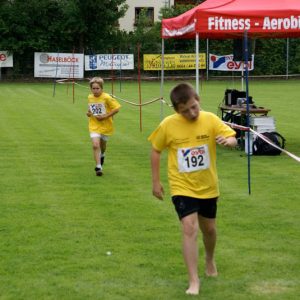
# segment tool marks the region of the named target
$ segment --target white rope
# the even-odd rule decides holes
[[[233,128],[240,129],[240,130],[249,131],[263,140],[275,148],[283,152],[298,162],[300,162],[300,157],[297,156],[282,148],[275,144],[263,135],[255,131],[251,128],[249,127],[243,126],[236,124],[227,122],[223,122]]]
[[[110,94],[110,96],[118,100],[120,100],[126,103],[136,106],[142,106],[150,104],[160,100],[163,103],[169,106],[169,107],[173,107],[173,106],[167,103],[162,97],[156,98],[147,102],[140,104],[123,99],[112,94]]]
[[[256,132],[250,128],[250,131],[255,135],[262,139],[266,142],[274,147],[279,150],[280,150],[292,158],[299,162],[300,162],[300,157],[297,156],[284,149],[283,149],[277,145],[273,143],[263,135],[257,132]]]
[[[64,83],[65,81],[69,81],[69,79],[59,79],[55,81],[58,83]]]
[[[83,87],[87,89],[89,89],[89,87],[75,82],[75,84],[81,87]]]
[[[162,102],[168,106],[168,107],[173,108],[173,105],[170,104],[163,99],[161,99],[161,103]]]
[[[116,96],[117,95],[109,94],[112,97],[118,100],[120,100],[126,103],[136,106],[144,106],[155,102],[159,100],[163,103],[170,107],[174,107],[173,106],[167,103],[162,97],[156,98],[147,102],[141,104],[134,102],[126,100]],[[67,81],[69,81],[69,79],[62,79],[55,81],[58,83],[63,84]],[[81,87],[83,87],[88,89],[90,88],[86,86],[78,83],[76,82],[72,82],[75,84]]]
[[[126,103],[136,106],[142,106],[150,104],[155,102],[159,100],[161,100],[161,98],[160,97],[141,104],[129,101],[116,96],[112,94],[108,94],[112,97],[118,100],[120,100]]]

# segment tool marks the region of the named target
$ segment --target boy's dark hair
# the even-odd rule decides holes
[[[188,83],[180,83],[171,90],[170,97],[172,103],[175,110],[177,110],[179,104],[184,104],[188,102],[189,100],[193,98],[197,100],[198,101],[200,101],[200,97],[199,96],[194,89],[193,86]]]

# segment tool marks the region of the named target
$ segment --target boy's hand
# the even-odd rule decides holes
[[[88,112],[85,114],[89,117],[92,116],[92,113],[89,109]]]
[[[107,115],[105,114],[101,114],[103,115],[99,115],[95,116],[98,121],[99,121],[103,120],[107,118]]]
[[[217,136],[216,139],[216,143],[222,145],[226,146],[226,138],[225,138],[222,136]]]
[[[159,183],[155,183],[157,184],[153,184],[153,188],[152,193],[155,197],[161,200],[163,200],[164,192],[163,186]]]
[[[221,136],[217,136],[216,139],[216,143],[221,145],[229,147],[233,147],[236,146],[236,138],[234,137],[226,137],[228,138]]]

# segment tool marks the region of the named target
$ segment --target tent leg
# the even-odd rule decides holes
[[[207,37],[206,42],[206,79],[208,82],[209,76],[209,40]]]
[[[164,97],[164,40],[162,37],[162,44],[161,49],[162,47],[161,62],[161,80],[160,95],[161,99],[160,104],[161,102],[160,109],[161,107],[160,115],[161,121],[163,118],[163,101],[162,101]]]
[[[244,34],[244,55],[245,75],[246,97],[246,126],[249,127],[250,125],[249,103],[249,92],[248,85],[249,87],[248,76],[248,72],[249,74],[248,67],[248,40],[247,31],[245,31]],[[247,137],[247,145],[244,146],[247,147],[248,169],[248,190],[249,196],[251,193],[251,180],[250,163],[250,159],[252,151],[252,149],[250,149],[250,130],[246,131]]]
[[[199,35],[200,34],[196,33],[196,91],[199,96]]]

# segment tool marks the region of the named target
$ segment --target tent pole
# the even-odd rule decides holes
[[[141,86],[141,77],[140,56],[140,50],[141,46],[138,42],[137,46],[138,56],[138,80],[139,100],[139,104],[140,120],[140,132],[142,132],[142,103]]]
[[[162,44],[161,49],[162,47],[161,64],[161,80],[160,95],[161,99],[160,104],[161,109],[160,114],[161,121],[163,118],[163,101],[162,101],[164,97],[164,40],[162,37]]]
[[[286,43],[286,79],[288,79],[289,73],[289,38],[287,38]]]
[[[249,95],[248,84],[249,86],[248,77],[248,40],[247,31],[245,31],[244,34],[244,58],[245,72],[245,76],[246,96],[246,126],[249,127],[250,125],[249,103]],[[247,145],[244,146],[247,147],[247,155],[248,161],[247,159],[248,165],[248,190],[249,196],[251,193],[251,182],[250,163],[250,159],[252,151],[252,149],[250,149],[250,144],[252,148],[252,143],[250,143],[250,137],[251,139],[250,130],[246,131],[247,137]]]
[[[199,34],[197,31],[196,36],[196,91],[199,96]]]
[[[244,73],[245,63],[243,63],[243,67],[241,73],[241,90],[244,91]]]
[[[208,82],[209,74],[209,40],[207,37],[206,42],[207,40],[206,47],[206,79]]]

